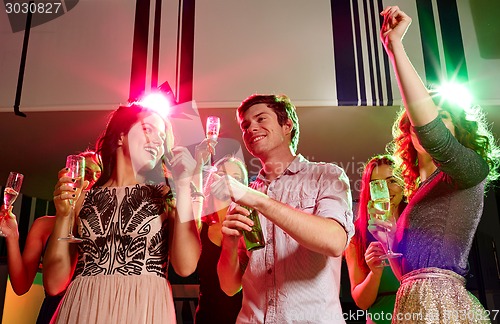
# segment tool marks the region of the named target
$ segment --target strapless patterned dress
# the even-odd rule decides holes
[[[78,259],[74,276],[60,305],[52,320],[57,323],[176,323],[175,312],[171,288],[166,278],[168,263],[168,234],[167,205],[163,185],[132,185],[123,187],[97,187],[87,192],[79,215],[78,230],[83,242],[78,244]]]

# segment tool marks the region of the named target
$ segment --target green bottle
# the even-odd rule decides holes
[[[251,231],[243,231],[243,234],[247,250],[250,251],[261,249],[265,246],[265,242],[259,218],[259,214],[257,210],[246,206],[241,206],[250,211],[249,217],[254,223]]]

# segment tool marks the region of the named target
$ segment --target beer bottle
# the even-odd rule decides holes
[[[243,234],[247,250],[250,251],[261,249],[265,246],[265,242],[260,222],[259,215],[258,211],[256,209],[245,206],[241,206],[250,211],[249,217],[254,223],[251,231],[243,231]]]

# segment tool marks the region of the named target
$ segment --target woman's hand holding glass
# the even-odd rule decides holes
[[[71,155],[67,157],[66,164],[65,173],[63,173],[61,178],[61,171],[59,174],[59,180],[56,186],[56,189],[54,193],[54,201],[59,216],[60,215],[67,215],[69,219],[68,235],[64,237],[60,237],[59,240],[64,240],[70,243],[80,243],[82,240],[74,236],[73,232],[74,228],[74,220],[76,216],[75,205],[88,182],[84,180],[85,166],[85,159],[83,156],[75,155]]]
[[[17,198],[19,194],[22,184],[24,176],[20,173],[16,172],[10,172],[5,186],[3,200],[3,204],[1,210],[4,212],[0,218],[0,235],[5,237],[9,234],[3,232],[3,227],[5,222],[10,220],[6,217],[11,217],[12,213],[12,206]],[[17,222],[16,224],[16,233],[17,231]]]
[[[386,261],[381,258],[385,253],[382,243],[377,241],[378,242],[371,242],[367,248],[364,257],[365,257],[365,261],[372,273],[377,275],[381,275],[384,267],[388,265]]]
[[[393,227],[395,227],[391,213],[390,195],[386,180],[382,179],[380,180],[374,180],[370,181],[370,192],[371,200],[368,205],[368,211],[370,215],[369,228],[371,233],[370,226],[377,225],[371,220],[379,220],[386,223],[383,227],[385,234],[385,245],[387,248],[387,253],[381,256],[380,259],[396,258],[402,256],[402,254],[393,252],[391,248],[394,236],[394,232]],[[376,238],[383,243],[384,239],[380,240],[381,236],[377,234]]]
[[[215,147],[217,144],[217,139],[210,138],[206,138],[198,144],[195,148],[195,159],[198,165],[201,167],[211,162],[211,156],[215,155]]]
[[[11,206],[7,209],[4,207],[0,209],[0,235],[7,238],[17,238],[19,237],[18,226],[17,222],[16,217],[12,212],[12,206]]]

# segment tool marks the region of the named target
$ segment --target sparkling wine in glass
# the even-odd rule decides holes
[[[9,209],[13,204],[17,198],[24,178],[23,174],[15,172],[10,172],[9,175],[4,191],[4,195],[3,199],[4,207],[5,209]]]
[[[85,168],[85,159],[83,156],[75,155],[69,155],[66,160],[66,167],[68,170],[67,176],[68,176],[75,180],[72,183],[73,188],[76,188],[75,193],[74,199],[70,199],[70,213],[68,235],[65,237],[60,237],[59,240],[63,240],[72,243],[78,243],[82,241],[81,239],[74,236],[73,231],[75,215],[75,204],[79,197],[83,189],[84,178]]]
[[[383,221],[389,221],[390,215],[390,196],[387,184],[387,181],[382,179],[383,180],[374,180],[370,181],[370,195],[376,209],[381,210],[385,212],[384,214],[377,214],[377,218]],[[397,253],[392,251],[390,246],[388,230],[386,227],[385,230],[387,241],[387,254],[380,256],[381,259],[385,259],[401,257],[402,255],[401,253]]]
[[[7,181],[4,191],[3,204],[2,208],[5,210],[9,210],[17,198],[21,187],[24,175],[16,172],[10,172]],[[6,237],[2,230],[2,226],[0,224],[0,236]],[[3,222],[3,218],[0,221]]]
[[[206,125],[206,135],[207,139],[210,139],[217,140],[219,135],[220,127],[220,118],[216,116],[210,116],[207,118]]]
[[[215,141],[217,141],[219,135],[220,129],[220,118],[216,116],[208,116],[206,122],[206,138]],[[211,155],[208,164],[204,169],[205,171],[209,172],[213,172],[214,168],[211,164],[212,160],[212,156]]]

